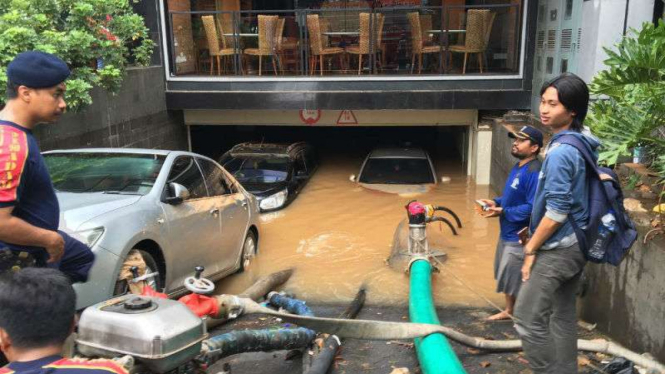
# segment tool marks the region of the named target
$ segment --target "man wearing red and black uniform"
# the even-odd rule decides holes
[[[109,360],[94,360],[68,359],[60,356],[65,341],[74,329],[76,295],[68,279],[59,270],[42,268],[27,268],[14,272],[9,272],[0,277],[0,349],[7,357],[9,364],[0,370],[1,374],[128,374],[124,368]]]
[[[58,230],[60,211],[54,189],[46,165],[31,130],[39,124],[55,122],[65,111],[66,105],[64,98],[66,87],[64,83],[70,72],[65,62],[55,56],[42,52],[30,51],[19,54],[7,67],[7,102],[0,114],[0,249],[20,257],[33,256],[38,265],[59,268],[73,282],[85,282],[94,260],[94,255],[86,245]],[[10,259],[4,264],[0,262],[0,271],[12,266],[13,257],[2,255],[2,259]]]

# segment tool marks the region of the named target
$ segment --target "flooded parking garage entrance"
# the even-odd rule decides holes
[[[284,289],[311,303],[348,303],[362,284],[368,287],[368,303],[376,305],[405,305],[408,300],[408,274],[390,268],[386,262],[391,253],[396,228],[406,217],[404,206],[413,199],[450,208],[458,214],[464,226],[455,237],[445,225],[433,224],[429,227],[430,246],[448,254],[433,280],[434,297],[438,305],[488,306],[476,293],[500,304],[502,299],[495,293],[492,267],[499,222],[478,217],[474,210],[474,200],[493,195],[488,185],[479,185],[468,174],[468,127],[449,127],[418,126],[410,127],[363,127],[345,128],[307,127],[231,126],[193,126],[190,130],[193,151],[216,158],[235,144],[246,141],[283,142],[306,141],[314,145],[320,156],[320,166],[298,198],[283,210],[262,215],[260,252],[248,272],[227,278],[218,285],[219,293],[239,293],[260,277],[290,267],[297,269]],[[430,154],[439,180],[444,176],[451,180],[446,183],[438,183],[423,190],[403,189],[392,186],[390,192],[365,188],[349,180],[349,175],[356,174],[369,151],[378,145],[406,145],[421,146]]]

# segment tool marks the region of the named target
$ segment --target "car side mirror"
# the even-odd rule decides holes
[[[352,174],[351,176],[350,174],[349,180],[352,182],[356,182],[356,176]]]
[[[176,205],[180,204],[186,200],[190,197],[190,193],[187,188],[180,184],[174,182],[170,182],[168,186],[169,190],[169,197],[166,198],[165,201],[167,204]]]

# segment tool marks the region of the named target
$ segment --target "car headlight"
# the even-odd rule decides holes
[[[99,227],[97,228],[79,231],[69,234],[73,237],[87,245],[88,247],[92,248],[101,237],[104,232],[104,227]]]
[[[285,202],[289,191],[285,189],[281,191],[261,200],[259,205],[261,210],[268,210],[277,208],[282,206]]]

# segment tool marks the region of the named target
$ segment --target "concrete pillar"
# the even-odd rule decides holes
[[[492,144],[492,122],[486,122],[482,121],[471,127],[471,139],[469,150],[469,167],[468,172],[474,179],[477,185],[490,185],[490,179],[491,156]]]

